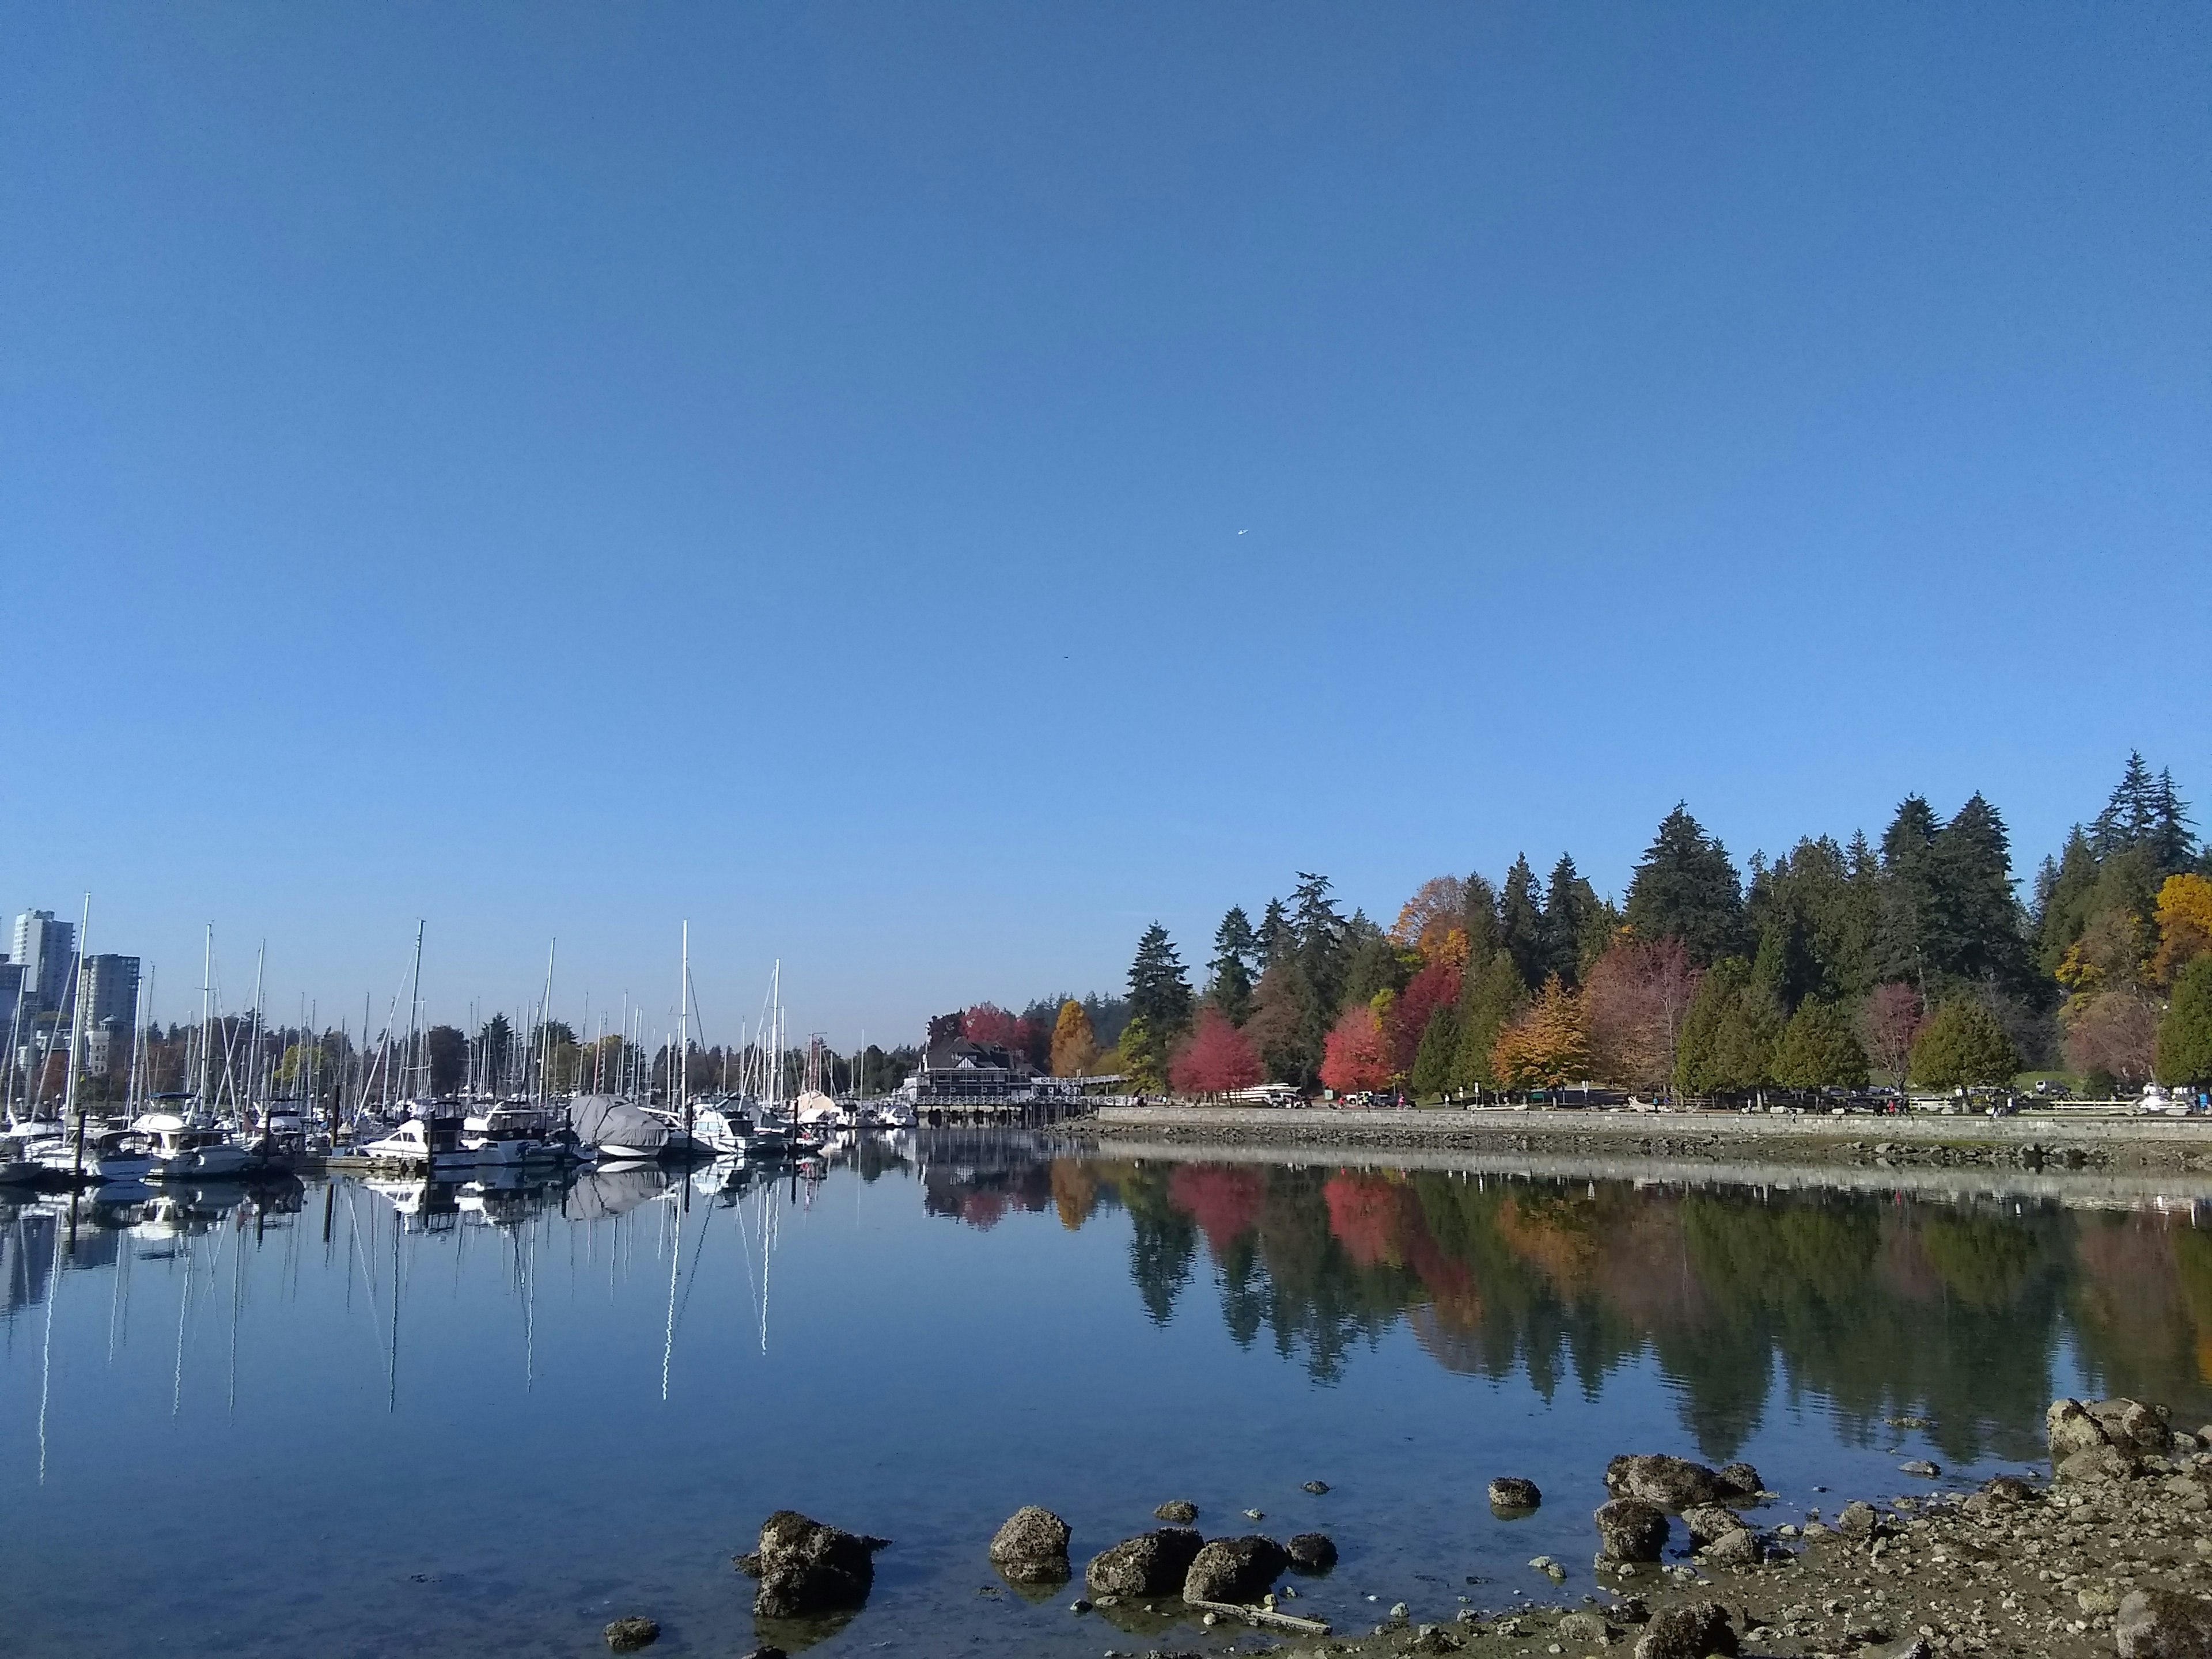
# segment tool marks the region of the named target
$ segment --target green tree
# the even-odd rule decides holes
[[[2018,1071],[2018,1056],[2002,1024],[1983,1000],[1972,995],[1957,995],[1942,1003],[1913,1042],[1911,1074],[1924,1086],[1948,1091],[1963,1086],[2003,1085]]]
[[[1911,981],[1926,995],[1931,965],[1928,960],[1928,933],[1936,908],[1932,851],[1937,826],[1933,810],[1923,798],[1912,794],[1901,802],[1881,842],[1881,900],[1877,949],[1877,973],[1881,978]]]
[[[1422,964],[1420,952],[1401,945],[1386,935],[1376,934],[1364,938],[1352,949],[1346,965],[1341,997],[1343,1003],[1371,1003],[1379,992],[1395,994],[1402,989]]]
[[[1562,854],[1546,886],[1540,925],[1546,971],[1557,974],[1570,989],[1579,985],[1585,969],[1602,950],[1618,918],[1577,870],[1570,854]]]
[[[1493,951],[1486,963],[1470,963],[1463,981],[1457,1022],[1457,1036],[1450,1080],[1455,1090],[1498,1087],[1491,1061],[1499,1032],[1516,1017],[1528,997],[1528,989],[1510,954],[1503,949]]]
[[[1242,907],[1232,907],[1225,915],[1215,935],[1215,953],[1209,963],[1211,976],[1206,995],[1232,1024],[1241,1025],[1249,1016],[1260,941]]]
[[[1861,1088],[1869,1081],[1868,1059],[1849,1016],[1839,1006],[1810,996],[1802,1002],[1785,1026],[1774,1054],[1772,1071],[1775,1082],[1785,1087],[1811,1090],[1832,1086]]]
[[[1174,945],[1164,927],[1155,921],[1141,936],[1127,978],[1133,1018],[1144,1019],[1164,1043],[1170,1041],[1189,1020],[1194,1001],[1192,991]]]
[[[1440,1097],[1450,1092],[1459,1036],[1457,1011],[1451,1007],[1440,1007],[1431,1015],[1419,1043],[1409,1078],[1409,1085],[1416,1099]]]
[[[1280,959],[1287,959],[1295,948],[1295,934],[1286,908],[1280,899],[1271,897],[1266,906],[1256,935],[1256,963],[1261,971]]]
[[[1499,896],[1494,885],[1479,873],[1468,876],[1462,886],[1463,925],[1468,944],[1468,962],[1477,964],[1486,963],[1504,944],[1499,917]]]
[[[1860,836],[1849,853],[1831,838],[1806,839],[1771,866],[1754,861],[1746,910],[1757,941],[1753,976],[1769,988],[1784,1010],[1794,1010],[1807,996],[1838,1000],[1867,989],[1876,898],[1873,854]]]
[[[2156,1073],[2162,1082],[2178,1085],[2212,1084],[2212,953],[2192,959],[2176,976],[2170,1004],[2157,1031]]]
[[[1548,971],[1549,950],[1543,923],[1542,893],[1525,854],[1518,855],[1507,874],[1499,904],[1500,943],[1511,957],[1525,985],[1532,989],[1541,983]]]
[[[1144,1093],[1163,1093],[1166,1088],[1171,1035],[1157,1027],[1142,1014],[1133,1015],[1123,1030],[1117,1045],[1119,1069],[1134,1091]]]
[[[1949,982],[1981,986],[1993,985],[2015,996],[2030,991],[2033,968],[2019,903],[2014,893],[2008,834],[1997,811],[1978,792],[1936,836],[1929,849],[1933,906],[1925,931],[1932,966]]]
[[[1738,874],[1719,841],[1709,836],[1680,802],[1662,822],[1653,842],[1631,878],[1624,920],[1638,937],[1654,940],[1672,937],[1680,939],[1695,965],[1706,966],[1746,948],[1742,893]]]
[[[1772,1081],[1771,1061],[1784,1024],[1781,1012],[1766,989],[1753,980],[1750,964],[1739,956],[1717,961],[1703,977],[1685,1015],[1676,1063],[1675,1085],[1686,1093],[1705,1095],[1746,1092]]]

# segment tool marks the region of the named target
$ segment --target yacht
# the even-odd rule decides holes
[[[475,1153],[463,1147],[462,1120],[448,1118],[426,1119],[412,1116],[386,1135],[357,1149],[373,1159],[420,1168],[429,1173],[472,1169],[477,1160]]]
[[[534,1163],[554,1163],[564,1155],[562,1148],[547,1132],[544,1113],[529,1106],[503,1105],[465,1120],[460,1144],[479,1166],[509,1167]]]
[[[0,1184],[28,1184],[43,1177],[48,1172],[39,1153],[53,1137],[46,1133],[47,1126],[36,1124],[18,1127],[0,1136]]]
[[[232,1140],[224,1131],[210,1124],[196,1123],[173,1114],[158,1113],[143,1115],[133,1127],[149,1136],[153,1141],[149,1165],[142,1178],[150,1182],[225,1179],[252,1174],[263,1167],[263,1162],[254,1152]]]
[[[108,1129],[87,1146],[87,1169],[100,1183],[143,1182],[152,1169],[157,1137],[142,1128]]]

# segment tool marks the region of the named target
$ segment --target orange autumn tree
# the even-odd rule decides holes
[[[1541,992],[1522,1014],[1501,1030],[1492,1054],[1492,1070],[1501,1087],[1514,1090],[1554,1087],[1586,1079],[1590,1070],[1590,1048],[1580,998],[1564,986],[1556,973],[1547,978]]]
[[[1385,1090],[1392,1085],[1392,1070],[1389,1036],[1374,1006],[1356,1003],[1346,1008],[1326,1038],[1320,1076],[1324,1085],[1340,1093]]]

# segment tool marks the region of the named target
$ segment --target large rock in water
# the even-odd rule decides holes
[[[1674,1607],[1654,1615],[1634,1650],[1637,1659],[1706,1659],[1711,1655],[1735,1656],[1739,1651],[1736,1637],[1726,1611],[1717,1602],[1704,1601]]]
[[[1757,1474],[1747,1465],[1736,1466],[1748,1474],[1752,1483],[1748,1491],[1705,1466],[1668,1455],[1626,1455],[1612,1459],[1605,1474],[1606,1488],[1616,1497],[1642,1499],[1671,1511],[1741,1500],[1756,1494]]]
[[[1488,1502],[1493,1509],[1510,1514],[1518,1514],[1536,1510],[1541,1504],[1541,1492],[1534,1481],[1522,1477],[1503,1476],[1490,1480],[1487,1487]]]
[[[1285,1552],[1291,1569],[1300,1573],[1312,1575],[1325,1573],[1334,1569],[1339,1559],[1337,1548],[1331,1538],[1319,1532],[1295,1534],[1286,1541]]]
[[[1072,1576],[1066,1548],[1072,1534],[1066,1523],[1054,1513],[1036,1506],[1024,1506],[1000,1527],[989,1547],[989,1557],[994,1566],[1010,1581],[1030,1583],[1059,1583]]]
[[[1647,1563],[1659,1560],[1668,1535],[1669,1524],[1666,1512],[1656,1504],[1640,1498],[1624,1498],[1610,1500],[1594,1511],[1594,1521],[1600,1535],[1602,1555],[1612,1561]]]
[[[2137,1452],[2162,1453],[2171,1449],[2172,1443],[2169,1409],[2123,1397],[2088,1403],[2085,1408],[2116,1447]]]
[[[2046,1437],[2048,1454],[2054,1466],[2077,1452],[2111,1444],[2102,1427],[2079,1402],[2069,1397],[2053,1401],[2046,1410]]]
[[[2122,1659],[2212,1659],[2212,1605],[2167,1589],[2137,1589],[2130,1591],[2119,1605],[2115,1629],[2117,1649]]]
[[[750,1559],[759,1578],[754,1611],[761,1618],[785,1619],[859,1607],[864,1604],[872,1584],[872,1551],[883,1547],[883,1540],[861,1537],[790,1510],[777,1511],[762,1525],[758,1555]]]
[[[1188,1570],[1204,1542],[1195,1529],[1165,1527],[1122,1540],[1092,1558],[1085,1570],[1085,1584],[1091,1595],[1162,1595],[1179,1593]]]
[[[1265,1536],[1249,1535],[1205,1542],[1187,1569],[1182,1592],[1186,1601],[1255,1602],[1271,1589],[1290,1563],[1284,1547]]]

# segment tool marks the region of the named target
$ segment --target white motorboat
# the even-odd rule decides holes
[[[886,1129],[913,1129],[918,1127],[918,1114],[914,1104],[905,1100],[892,1098],[878,1102],[873,1107],[876,1127]]]
[[[377,1160],[397,1164],[433,1173],[473,1169],[477,1157],[462,1146],[461,1119],[424,1119],[417,1117],[407,1120],[386,1135],[358,1148],[364,1155]]]
[[[35,1152],[45,1139],[20,1129],[0,1136],[0,1184],[22,1185],[30,1183],[43,1177],[47,1172]]]
[[[135,1128],[107,1130],[88,1146],[87,1165],[94,1180],[102,1183],[143,1182],[152,1167],[157,1139],[151,1133]]]
[[[547,1132],[544,1113],[529,1106],[502,1106],[465,1120],[460,1143],[479,1166],[514,1167],[533,1163],[549,1164],[560,1160],[564,1152]]]
[[[133,1127],[153,1139],[149,1163],[142,1178],[152,1182],[222,1180],[254,1173],[264,1167],[264,1161],[247,1148],[234,1143],[224,1131],[210,1124],[193,1122],[173,1114],[161,1113],[143,1115]]]

